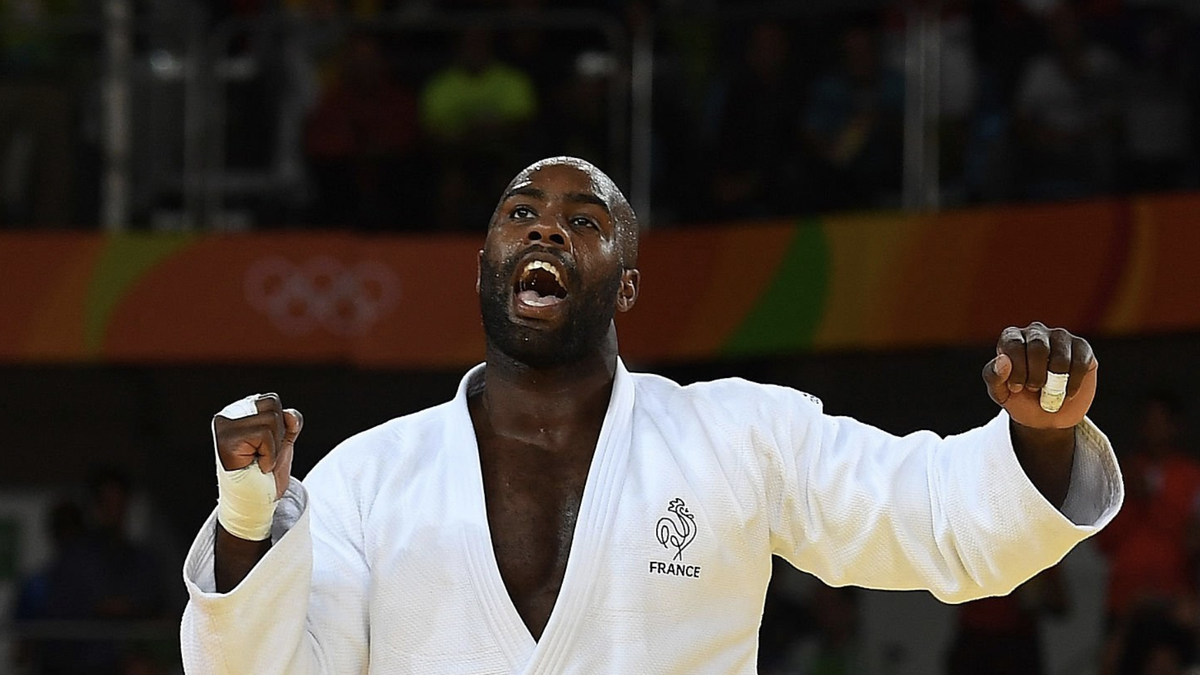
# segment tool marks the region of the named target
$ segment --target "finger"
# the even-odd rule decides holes
[[[1051,347],[1049,332],[1045,326],[1039,322],[1034,322],[1025,329],[1026,353],[1026,376],[1025,385],[1027,389],[1038,391],[1045,385]]]
[[[1072,348],[1070,370],[1070,377],[1067,390],[1067,398],[1073,398],[1078,392],[1087,373],[1097,368],[1098,364],[1090,345],[1087,341],[1081,338],[1074,337],[1072,341]]]
[[[284,413],[285,433],[283,438],[285,443],[294,443],[302,429],[304,423],[303,416],[297,409],[290,408],[283,411]]]
[[[282,498],[290,481],[291,468],[294,455],[294,444],[303,426],[303,415],[296,409],[286,409],[283,413],[285,428],[285,434],[282,440],[279,453],[274,466],[273,473],[275,480],[277,498]]]
[[[997,353],[1006,355],[1010,359],[1011,369],[1007,382],[1009,391],[1015,393],[1021,391],[1025,384],[1027,371],[1025,349],[1025,337],[1020,328],[1010,327],[1003,331],[997,346]]]
[[[279,474],[283,474],[281,478],[286,488],[287,475],[290,471],[290,464],[295,442],[303,426],[303,417],[296,409],[287,409],[282,414],[284,429],[278,448],[278,452],[271,464],[271,470]],[[286,467],[281,465],[287,463]]]
[[[255,406],[259,412],[282,412],[282,406],[280,398],[276,393],[266,393],[258,396],[255,401]]]
[[[1070,374],[1073,343],[1073,336],[1066,330],[1059,328],[1049,330],[1050,350],[1048,358],[1048,372]]]
[[[276,419],[276,438],[280,439],[284,438],[285,433],[282,404],[279,396],[274,393],[267,393],[259,396],[255,401],[255,405],[259,413],[270,413],[274,415]]]
[[[1012,393],[1008,388],[1008,378],[1012,369],[1012,361],[1006,354],[999,354],[985,365],[983,372],[983,378],[987,385],[989,396],[999,405],[1003,406]]]

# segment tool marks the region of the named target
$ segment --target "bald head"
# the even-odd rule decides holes
[[[558,156],[540,160],[522,170],[513,179],[504,191],[505,196],[515,187],[530,180],[531,176],[540,169],[551,166],[567,166],[587,174],[592,184],[592,190],[605,204],[613,223],[622,264],[627,270],[636,267],[638,254],[639,227],[635,213],[624,195],[607,174],[586,160],[567,156]]]

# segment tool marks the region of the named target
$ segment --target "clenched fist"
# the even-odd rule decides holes
[[[239,538],[250,540],[261,540],[269,537],[275,503],[284,493],[288,485],[295,442],[303,425],[303,417],[294,409],[283,409],[279,397],[273,393],[245,398],[231,404],[214,416],[212,425],[217,459],[217,472],[219,489],[218,518],[224,528]]]
[[[997,356],[984,367],[983,375],[991,399],[1006,409],[1014,422],[1035,429],[1065,429],[1074,427],[1083,420],[1095,396],[1098,363],[1088,342],[1061,328],[1049,328],[1038,321],[1024,328],[1009,327],[1002,332],[996,348]],[[1048,413],[1040,405],[1041,390],[1050,372],[1069,375],[1065,400],[1058,412]]]

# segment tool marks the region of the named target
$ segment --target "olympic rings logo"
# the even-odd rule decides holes
[[[259,260],[252,265],[245,276],[245,295],[250,305],[265,314],[276,328],[289,335],[304,336],[320,328],[341,336],[358,335],[366,332],[395,306],[399,293],[397,276],[384,264],[370,259],[347,266],[329,256],[318,256],[298,265],[277,255]]]

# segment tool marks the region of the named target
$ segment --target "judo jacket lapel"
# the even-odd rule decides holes
[[[466,546],[472,572],[488,617],[489,629],[494,632],[516,675],[548,675],[562,672],[576,634],[582,629],[583,617],[597,583],[604,583],[598,558],[615,525],[615,512],[625,478],[631,442],[634,399],[634,382],[623,363],[618,360],[612,395],[589,470],[561,589],[541,639],[534,641],[507,592],[496,561],[488,525],[477,443],[464,400],[461,409],[462,419],[455,422],[461,440],[454,446],[469,455],[461,458],[466,470],[461,481],[462,495],[479,526],[466,533]]]

